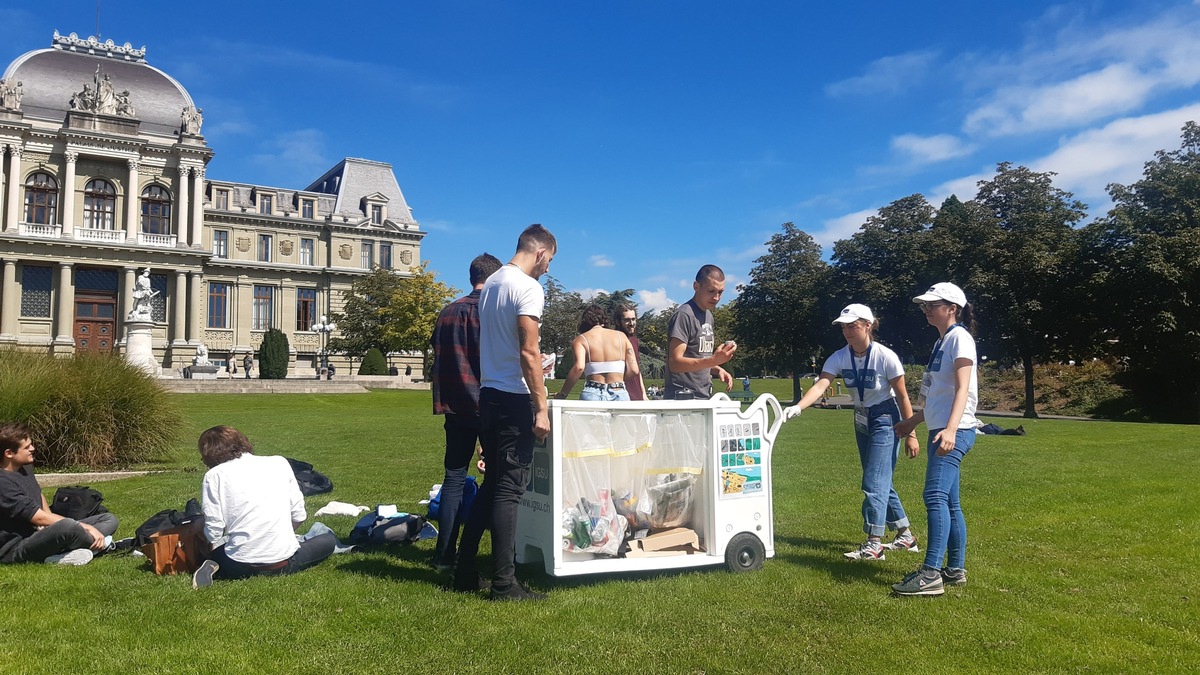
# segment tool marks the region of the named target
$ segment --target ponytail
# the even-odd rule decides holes
[[[976,326],[972,304],[969,303],[959,308],[957,315],[958,322],[966,328],[971,334],[975,334]]]

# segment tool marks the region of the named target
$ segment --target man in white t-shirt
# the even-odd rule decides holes
[[[479,299],[481,384],[480,388],[481,443],[487,470],[462,536],[453,586],[456,591],[473,592],[485,585],[478,576],[476,559],[483,530],[491,526],[494,575],[489,596],[494,600],[540,600],[546,595],[529,590],[515,579],[516,521],[519,503],[528,482],[534,442],[545,438],[549,432],[546,390],[543,381],[539,337],[540,323],[544,305],[544,292],[537,279],[547,272],[558,247],[554,235],[537,223],[526,228],[519,237],[516,253],[510,262],[488,278]]]

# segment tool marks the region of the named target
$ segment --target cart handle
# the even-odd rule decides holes
[[[765,399],[768,405],[773,408],[775,420],[767,431],[767,440],[773,444],[776,436],[782,425],[785,420],[782,406],[776,397],[770,394],[763,394],[756,403]]]

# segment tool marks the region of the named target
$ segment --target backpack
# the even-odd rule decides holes
[[[413,514],[399,514],[388,517],[380,517],[375,510],[366,514],[356,523],[349,537],[349,543],[359,546],[370,544],[375,545],[394,543],[410,543],[423,539],[436,537],[437,533],[435,528],[427,523],[424,517]]]
[[[199,503],[196,499],[189,499],[183,512],[172,509],[167,509],[159,512],[152,516],[135,530],[134,546],[139,549],[149,543],[151,535],[184,525],[196,520],[203,521],[203,513]]]
[[[286,458],[291,466],[302,495],[307,496],[331,492],[333,488],[332,481],[326,476],[315,470],[311,464],[291,458]]]
[[[49,509],[54,513],[63,517],[78,520],[108,511],[101,504],[103,498],[100,492],[86,486],[67,486],[58,488]]]
[[[465,480],[462,498],[458,512],[458,519],[460,523],[465,522],[470,511],[471,506],[475,498],[478,488],[475,475],[468,475]],[[442,493],[440,487],[438,491],[430,500],[428,506],[428,519],[440,522],[440,504]]]

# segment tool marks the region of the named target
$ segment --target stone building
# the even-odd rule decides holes
[[[258,348],[265,330],[275,326],[287,333],[293,352],[292,375],[311,376],[319,359],[323,336],[312,329],[321,316],[340,310],[342,291],[376,265],[405,274],[420,261],[421,232],[388,163],[347,157],[302,190],[228,181],[205,176],[214,153],[202,134],[203,112],[180,83],[147,63],[144,49],[55,33],[51,47],[20,55],[5,69],[0,85],[0,344],[60,353],[121,351],[136,277],[148,267],[152,289],[153,350],[165,373],[180,373],[204,342],[214,363]]]

